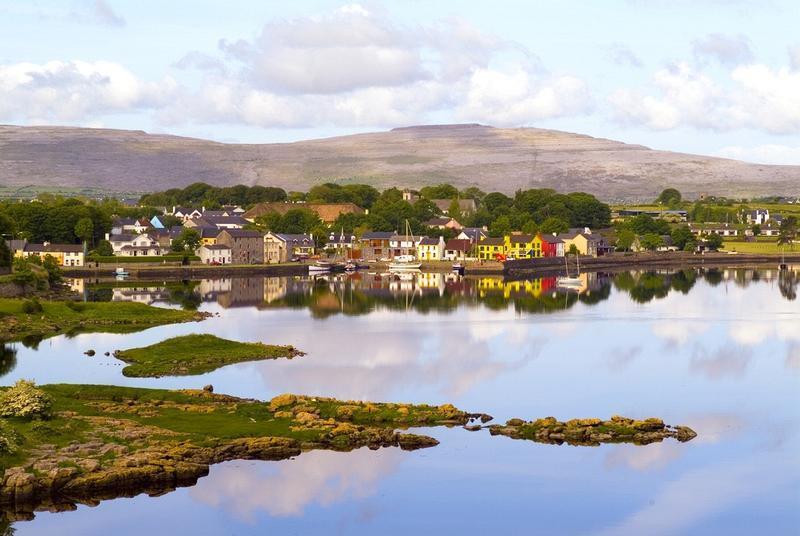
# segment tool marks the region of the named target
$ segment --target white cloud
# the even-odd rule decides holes
[[[103,61],[92,62],[74,61],[51,61],[43,64],[23,63],[0,65],[0,118],[5,120],[78,121],[106,113],[121,112],[158,107],[168,101],[176,89],[176,83],[168,78],[156,83],[142,81],[124,67],[116,63]]]
[[[789,146],[777,144],[769,144],[750,147],[736,146],[728,146],[721,149],[717,152],[718,156],[762,164],[789,165],[800,165],[800,146]]]
[[[695,40],[692,45],[692,49],[696,58],[713,58],[724,64],[735,65],[750,61],[754,58],[750,45],[749,39],[743,35],[728,35],[715,33],[707,35],[704,39]]]
[[[519,67],[509,71],[502,71],[490,69],[477,69],[470,79],[465,102],[456,113],[465,120],[475,120],[501,126],[520,125],[543,119],[564,116],[578,115],[591,109],[592,101],[589,89],[585,82],[578,78],[570,76],[560,76],[545,78],[538,78],[532,73]]]
[[[744,128],[760,130],[775,134],[790,134],[800,132],[800,72],[794,72],[785,67],[776,69],[758,64],[738,66],[730,72],[727,84],[721,84],[684,62],[669,66],[656,72],[652,80],[652,90],[646,93],[628,88],[622,88],[612,93],[608,99],[619,122],[642,125],[655,130],[664,130],[687,126],[721,131]]]
[[[78,22],[86,22],[117,27],[122,27],[126,25],[126,21],[122,16],[118,15],[107,1],[103,0],[83,0],[77,4],[73,10],[69,13],[69,18]]]

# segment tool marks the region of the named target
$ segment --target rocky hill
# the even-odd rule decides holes
[[[303,190],[315,183],[330,180],[371,183],[377,187],[398,186],[416,187],[443,182],[508,192],[521,188],[551,187],[561,191],[587,191],[609,201],[650,199],[666,186],[678,187],[688,198],[703,193],[745,197],[773,194],[800,195],[800,166],[774,166],[750,164],[727,159],[654,150],[641,146],[565,132],[530,128],[502,129],[477,124],[404,127],[380,132],[289,143],[269,144],[226,144],[203,140],[133,131],[63,127],[34,127],[0,126],[0,186],[90,187],[121,191],[153,191],[202,181],[217,185],[248,184],[276,185],[291,190]]]

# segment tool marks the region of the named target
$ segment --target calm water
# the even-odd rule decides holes
[[[700,435],[689,443],[666,442],[647,446],[611,445],[593,448],[543,445],[447,428],[421,429],[442,441],[438,447],[409,453],[394,449],[306,453],[293,460],[278,462],[231,462],[218,465],[196,485],[155,498],[118,499],[64,513],[39,512],[33,521],[15,523],[16,534],[178,534],[351,533],[362,534],[442,533],[645,534],[795,534],[800,532],[800,302],[795,298],[800,272],[736,270],[588,275],[578,292],[558,291],[555,279],[509,281],[428,274],[407,279],[365,274],[312,281],[301,278],[251,278],[178,283],[128,283],[128,288],[78,281],[74,284],[90,299],[136,300],[172,307],[197,307],[220,315],[204,322],[162,327],[128,335],[86,334],[9,347],[17,353],[0,372],[0,384],[31,377],[38,382],[103,383],[149,387],[196,388],[211,382],[217,392],[266,399],[283,392],[385,401],[452,403],[465,410],[487,412],[501,421],[511,417],[662,417],[667,423],[691,425]],[[123,378],[120,364],[101,352],[149,344],[170,336],[204,332],[235,339],[295,345],[309,354],[303,358],[230,366],[200,377],[149,379]],[[91,359],[82,353],[90,347],[99,353]]]

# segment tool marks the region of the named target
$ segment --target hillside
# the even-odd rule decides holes
[[[249,184],[277,185],[290,190],[303,190],[322,180],[345,180],[371,183],[377,187],[400,186],[418,187],[447,181],[459,187],[478,186],[484,190],[512,192],[518,188],[551,187],[561,191],[587,191],[609,201],[650,199],[667,185],[678,187],[688,198],[702,193],[746,197],[771,194],[800,195],[800,166],[772,166],[751,164],[725,159],[653,150],[646,147],[558,131],[530,128],[504,129],[478,125],[441,125],[398,128],[390,131],[281,144],[225,144],[210,141],[133,131],[63,127],[34,127],[0,126],[0,186],[15,187],[23,186],[101,188],[117,191],[150,191],[202,181],[216,185]]]

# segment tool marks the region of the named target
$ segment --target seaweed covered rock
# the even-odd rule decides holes
[[[562,423],[552,416],[527,422],[517,418],[508,420],[505,425],[489,425],[490,435],[501,435],[517,439],[524,439],[542,443],[559,444],[565,443],[580,446],[595,446],[604,443],[630,443],[642,445],[662,441],[668,438],[674,438],[682,442],[689,441],[698,435],[690,428],[685,426],[667,426],[661,419],[655,418],[636,420],[614,415],[610,420],[605,421],[596,418],[580,419],[572,419]]]

